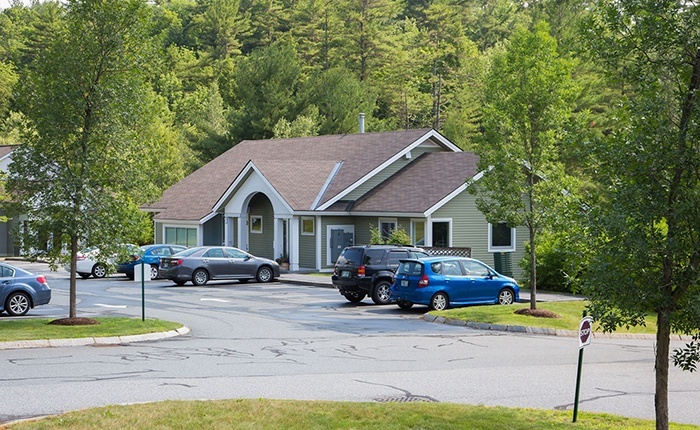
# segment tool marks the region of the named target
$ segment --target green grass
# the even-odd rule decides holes
[[[529,304],[520,303],[510,306],[493,305],[481,306],[473,306],[450,309],[443,311],[431,311],[430,314],[452,319],[498,324],[548,328],[577,331],[585,308],[589,303],[586,301],[565,301],[561,302],[547,302],[537,303],[537,309],[547,309],[557,314],[562,318],[540,318],[524,315],[520,315],[513,313],[518,309],[529,308]],[[656,314],[649,314],[646,319],[646,325],[627,328],[618,328],[614,333],[645,334],[654,334],[656,330]],[[599,329],[594,323],[594,330]]]
[[[52,339],[119,336],[143,334],[168,331],[182,327],[182,323],[150,319],[144,320],[132,318],[94,318],[100,323],[95,325],[68,326],[48,324],[54,319],[0,319],[0,341],[37,340]]]
[[[317,429],[391,430],[395,429],[486,430],[506,428],[510,430],[571,429],[601,430],[612,429],[654,429],[653,421],[619,417],[614,415],[579,412],[577,423],[572,423],[572,411],[567,411],[477,406],[443,403],[366,403],[253,399],[212,401],[169,401],[145,404],[110,406],[73,412],[34,421],[26,421],[6,426],[13,430],[36,429],[68,429],[77,430],[119,428],[134,430],[171,429],[258,429],[300,430]],[[671,424],[672,429],[698,429],[698,426]]]

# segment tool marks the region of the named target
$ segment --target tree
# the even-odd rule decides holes
[[[13,197],[13,213],[26,215],[27,222],[22,235],[25,253],[31,257],[42,256],[55,264],[63,259],[62,250],[68,248],[72,270],[70,280],[70,318],[76,318],[76,259],[79,246],[97,245],[105,252],[114,251],[118,243],[137,239],[147,218],[137,207],[152,199],[161,184],[151,179],[159,173],[152,170],[152,162],[162,153],[168,153],[167,142],[157,128],[163,103],[150,90],[146,78],[148,60],[154,56],[148,45],[149,8],[143,0],[69,0],[66,5],[65,25],[55,34],[51,43],[26,73],[18,100],[21,110],[29,120],[31,129],[13,155],[14,162],[9,167],[8,190]],[[50,244],[39,243],[48,236]],[[164,166],[171,172],[173,166]]]
[[[470,190],[478,195],[477,206],[491,224],[505,223],[509,227],[524,225],[528,229],[530,270],[529,277],[531,296],[530,309],[536,309],[536,254],[537,234],[546,222],[546,217],[566,195],[562,193],[567,184],[563,167],[559,161],[558,145],[564,138],[567,123],[571,115],[571,102],[575,94],[571,78],[572,62],[558,56],[556,41],[549,35],[547,23],[535,24],[532,31],[522,28],[516,32],[505,50],[495,55],[485,88],[484,133],[482,141],[477,144],[476,151],[480,157],[479,168],[485,173],[480,180],[471,184]]]
[[[700,154],[700,110],[697,103],[700,84],[700,9],[695,3],[668,1],[600,1],[585,25],[586,39],[597,58],[625,89],[625,99],[616,115],[617,123],[612,133],[597,146],[596,154],[601,162],[600,177],[607,192],[594,202],[590,215],[591,248],[595,250],[585,276],[592,303],[590,311],[605,331],[618,327],[643,324],[645,315],[651,311],[657,313],[655,372],[656,429],[667,429],[669,424],[668,397],[668,379],[671,332],[695,334],[695,342],[675,352],[674,362],[691,371],[698,359],[697,342],[700,331]]]

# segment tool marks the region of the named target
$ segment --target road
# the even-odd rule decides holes
[[[175,399],[265,398],[365,401],[427,401],[572,410],[578,354],[577,338],[493,332],[425,322],[420,318],[426,307],[403,311],[394,306],[375,306],[368,300],[358,306],[347,302],[333,290],[278,282],[269,284],[213,282],[202,287],[176,287],[165,281],[146,282],[146,316],[180,322],[192,329],[189,334],[176,338],[119,345],[0,350],[0,382],[4,399],[0,405],[0,422],[104,405]],[[579,410],[654,419],[654,344],[647,340],[596,338],[585,351]],[[116,275],[104,280],[78,280],[78,316],[141,316],[141,285]],[[700,375],[670,369],[670,420],[700,425]],[[30,311],[30,317],[67,317],[68,279],[66,271],[49,272],[45,264],[16,263],[47,274],[54,293],[51,304]]]

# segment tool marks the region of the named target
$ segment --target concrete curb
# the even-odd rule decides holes
[[[446,318],[441,316],[437,316],[426,313],[422,317],[424,321],[459,326],[463,326],[475,329],[482,330],[503,331],[503,332],[558,336],[565,337],[578,337],[577,331],[515,325],[511,326],[506,325],[467,321],[463,320]],[[642,334],[610,333],[594,332],[592,337],[606,339],[629,339],[656,340],[656,334]],[[692,336],[678,335],[672,335],[670,340],[688,341],[692,341]]]
[[[29,340],[0,342],[0,350],[52,347],[75,346],[88,346],[92,345],[97,346],[114,345],[153,340],[158,340],[187,334],[191,331],[188,327],[184,326],[175,330],[165,332],[151,333],[136,335],[119,336],[109,337],[95,337],[41,340]]]

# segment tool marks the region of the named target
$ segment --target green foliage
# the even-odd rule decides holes
[[[371,224],[369,225],[370,232],[370,244],[385,244],[406,245],[411,244],[411,239],[408,233],[400,225],[396,228],[391,230],[389,236],[385,237],[379,229]]]

